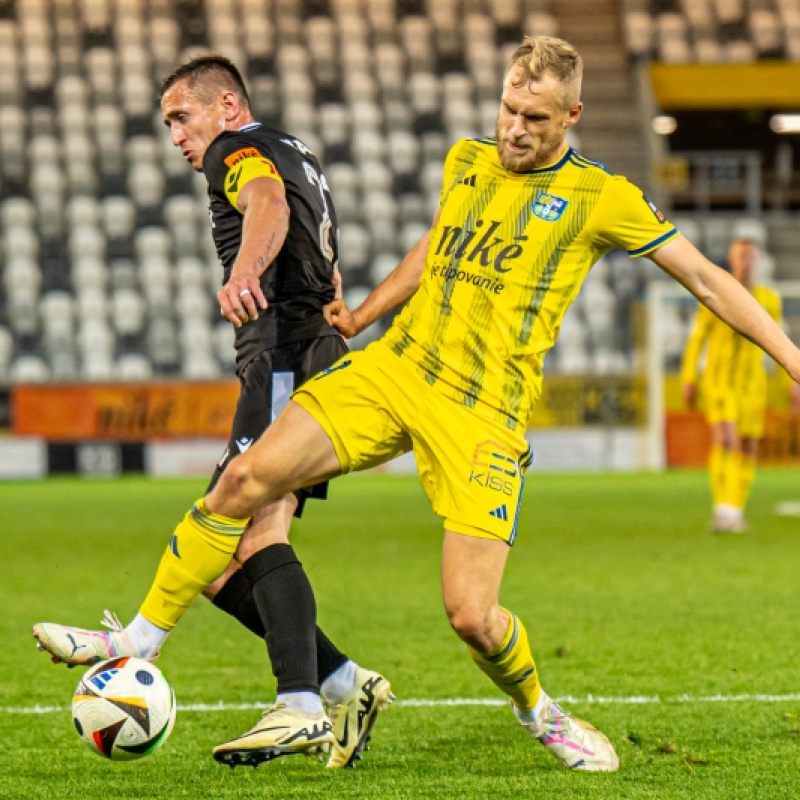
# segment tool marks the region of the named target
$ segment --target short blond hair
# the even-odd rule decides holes
[[[512,54],[509,59],[505,73],[518,66],[523,73],[521,85],[540,80],[545,73],[549,73],[559,80],[561,85],[558,92],[559,101],[564,109],[568,109],[575,105],[580,99],[583,70],[583,61],[576,49],[569,43],[559,38],[546,36],[528,36]]]

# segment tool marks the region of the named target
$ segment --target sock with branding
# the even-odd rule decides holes
[[[244,562],[243,570],[251,584],[254,601],[264,625],[266,643],[277,685],[277,694],[309,691],[319,694],[319,682],[317,674],[316,629],[316,607],[313,590],[303,569],[290,544],[274,544],[263,549]]]
[[[535,709],[542,693],[536,667],[530,650],[526,631],[520,620],[512,613],[504,609],[509,617],[509,627],[499,649],[489,654],[482,654],[468,645],[468,650],[473,661],[495,684],[498,688],[511,698],[515,706],[524,711]]]
[[[228,518],[208,511],[202,498],[192,508],[176,528],[158,567],[153,585],[140,609],[140,614],[154,625],[166,631],[171,630],[203,590],[223,573],[235,551],[249,520]]]
[[[250,582],[244,571],[240,569],[230,577],[212,600],[217,607],[229,614],[260,638],[265,638],[266,631],[256,606]],[[318,626],[316,632],[317,673],[320,683],[346,663],[349,663],[348,659],[325,634]]]

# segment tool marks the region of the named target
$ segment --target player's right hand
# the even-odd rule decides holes
[[[266,310],[268,304],[262,290],[257,276],[248,276],[238,279],[232,278],[217,292],[217,298],[220,304],[220,313],[237,328],[252,319],[258,319],[258,309]]]

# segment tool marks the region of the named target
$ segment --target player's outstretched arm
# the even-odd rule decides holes
[[[329,322],[346,338],[354,337],[386,313],[407,301],[418,289],[424,269],[430,235],[428,231],[383,281],[372,291],[358,308],[349,310],[343,300],[338,300],[326,306],[324,313]]]
[[[678,281],[715,314],[741,334],[757,344],[783,367],[795,381],[800,381],[800,351],[768,313],[743,286],[728,273],[705,258],[685,237],[678,236],[650,255],[658,266]]]
[[[266,177],[258,177],[248,182],[238,194],[237,208],[243,215],[242,240],[229,280],[219,291],[217,295],[222,315],[237,328],[251,319],[257,319],[259,309],[267,309],[267,302],[260,285],[260,277],[273,261],[283,246],[288,232],[290,212],[282,182]]]

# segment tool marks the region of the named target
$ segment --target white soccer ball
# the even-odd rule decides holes
[[[173,727],[176,715],[176,702],[172,686],[157,667],[147,661],[136,658],[121,657],[97,663],[83,675],[75,691],[72,703],[72,715],[75,728],[82,741],[95,753],[111,760],[124,761],[139,759],[153,752],[167,739]]]

